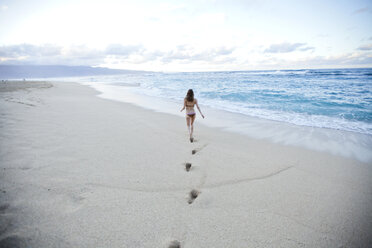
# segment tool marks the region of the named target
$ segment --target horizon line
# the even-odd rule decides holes
[[[360,67],[337,67],[321,68],[317,68],[313,67],[309,68],[293,69],[294,68],[270,69],[254,69],[232,70],[219,70],[197,71],[163,71],[165,70],[160,71],[140,70],[126,69],[122,69],[106,67],[99,66],[77,65],[61,65],[57,64],[49,65],[44,65],[26,64],[22,65],[18,64],[17,65],[11,64],[0,64],[0,66],[11,66],[18,67],[24,66],[47,67],[57,66],[64,67],[83,67],[95,69],[98,68],[102,69],[106,69],[116,71],[126,71],[141,72],[172,73],[196,73],[201,72],[199,73],[208,72],[244,72],[251,71],[249,72],[266,71],[290,71],[313,70],[326,70],[349,69],[372,69],[372,66]]]

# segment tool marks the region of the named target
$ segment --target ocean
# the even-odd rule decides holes
[[[78,78],[79,82],[90,85],[113,86],[124,89],[134,94],[160,99],[181,105],[188,89],[193,89],[196,97],[201,105],[211,108],[253,117],[298,125],[347,131],[372,135],[372,67],[363,69],[324,69],[290,70],[243,71],[209,72],[192,72],[168,73],[156,72],[130,73],[122,75],[84,77]],[[99,90],[104,91],[105,87],[99,87]],[[125,98],[123,94],[123,101],[129,101]],[[76,81],[75,77],[68,79]]]

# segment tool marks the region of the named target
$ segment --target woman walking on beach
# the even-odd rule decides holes
[[[198,104],[197,99],[194,98],[194,93],[192,89],[189,89],[185,98],[184,99],[184,104],[182,109],[180,111],[182,112],[186,107],[186,121],[190,137],[190,142],[193,142],[193,125],[196,115],[194,108],[195,104],[197,106],[198,110],[203,118],[204,118],[204,116],[201,111]]]

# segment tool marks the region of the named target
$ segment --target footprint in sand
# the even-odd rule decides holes
[[[0,214],[2,214],[6,212],[6,211],[10,206],[10,205],[6,203],[1,205],[0,206]]]
[[[196,198],[197,198],[200,193],[200,192],[194,189],[189,193],[189,198],[188,203],[191,204],[193,203]]]
[[[175,240],[171,242],[170,243],[168,247],[169,248],[180,248],[181,246],[180,242],[176,240]]]
[[[185,167],[186,171],[190,171],[192,164],[190,163],[185,163]]]
[[[191,151],[192,155],[193,155],[205,148],[208,144],[203,145],[202,147],[194,149]]]

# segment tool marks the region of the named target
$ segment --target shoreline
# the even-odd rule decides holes
[[[14,239],[28,247],[167,247],[171,241],[179,241],[182,247],[299,247],[365,247],[372,242],[369,232],[372,228],[372,218],[369,212],[372,200],[372,164],[308,149],[251,138],[215,127],[207,127],[198,119],[195,125],[195,143],[188,142],[185,121],[175,116],[146,109],[130,104],[98,98],[96,90],[76,83],[62,83],[52,82],[53,87],[0,93],[1,140],[0,145],[1,183],[1,217],[5,226],[0,234],[0,245]],[[192,165],[189,171],[184,168],[188,162]]]
[[[327,128],[313,127],[293,124],[285,122],[265,119],[213,108],[200,104],[202,108],[209,116],[205,119],[201,119],[198,111],[197,121],[209,127],[218,128],[222,130],[245,135],[249,138],[260,139],[279,144],[305,148],[316,151],[329,153],[335,155],[358,160],[367,163],[372,163],[372,135],[349,131]],[[170,114],[176,116],[184,117],[184,114],[179,112],[178,110],[182,104],[160,98],[147,96],[138,94],[131,91],[131,87],[127,87],[95,83],[82,83],[78,83],[92,88],[100,93],[97,96],[104,99],[133,104],[136,106],[158,112]]]

